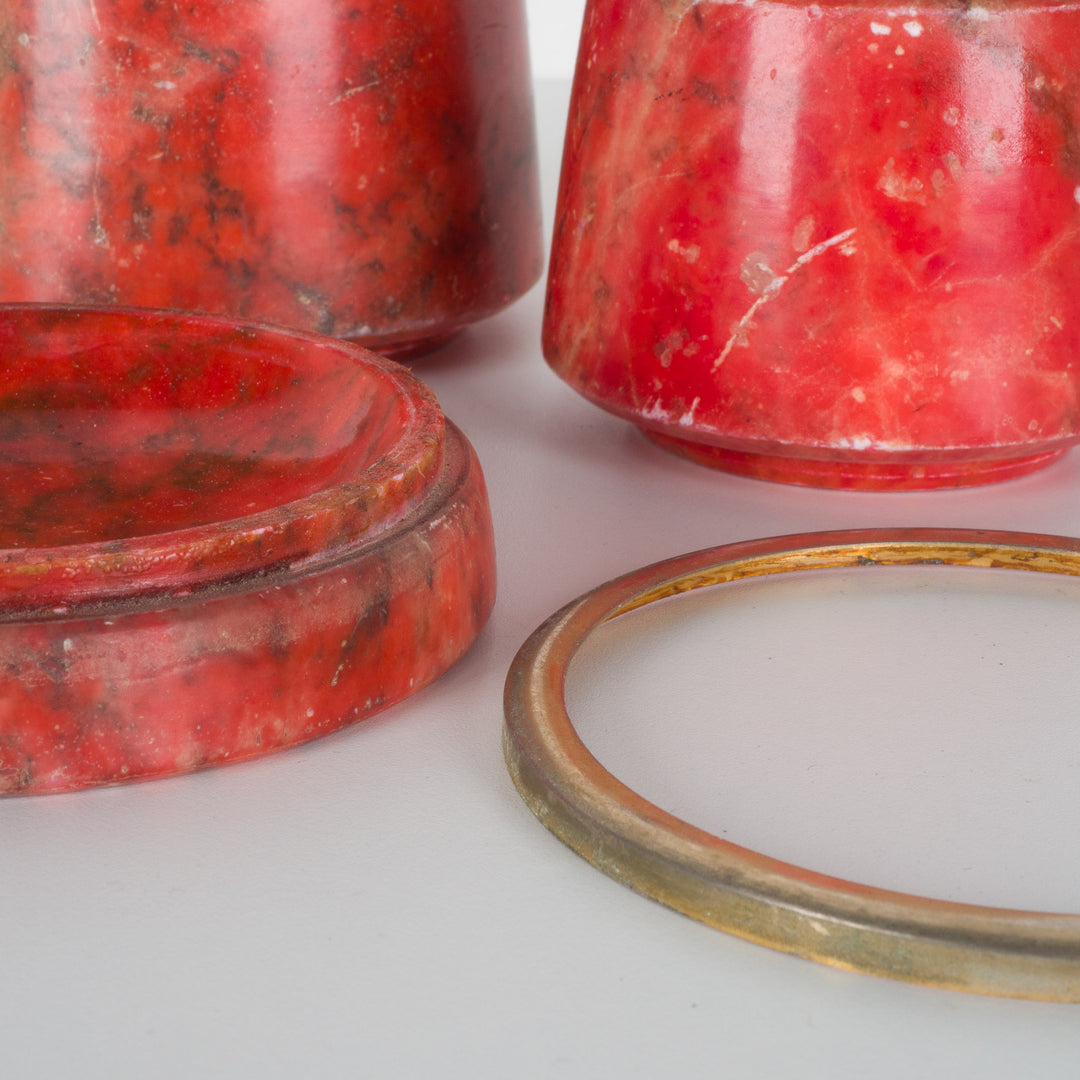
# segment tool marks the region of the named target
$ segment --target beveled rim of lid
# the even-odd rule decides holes
[[[241,516],[159,533],[65,545],[0,549],[0,620],[69,615],[100,604],[158,596],[184,598],[201,591],[275,573],[304,572],[340,558],[348,549],[374,541],[411,513],[423,500],[439,475],[445,447],[445,418],[432,392],[404,367],[352,343],[292,329],[201,314],[165,310],[40,304],[0,304],[0,315],[29,312],[83,315],[96,319],[123,318],[159,328],[172,324],[194,334],[219,334],[233,330],[339,355],[343,364],[355,364],[395,396],[406,415],[397,438],[376,461],[343,482],[334,483],[303,498]]]

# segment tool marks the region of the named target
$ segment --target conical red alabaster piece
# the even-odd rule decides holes
[[[204,0],[180,4],[155,0],[8,0],[0,15],[0,300],[122,305],[206,311],[352,338],[385,352],[410,353],[430,348],[462,326],[496,312],[529,288],[542,271],[537,165],[523,0]]]
[[[487,619],[494,599],[494,556],[486,492],[475,453],[422,385],[398,365],[340,341],[202,317],[146,312],[0,307],[0,757],[0,793],[39,793],[166,775],[258,756],[337,730],[400,700],[440,675],[467,649]]]
[[[922,2],[900,7],[872,3],[687,0],[590,0],[571,107],[545,320],[545,352],[555,371],[590,399],[638,424],[660,444],[723,469],[769,479],[836,487],[895,489],[973,484],[1016,476],[1054,460],[1080,433],[1080,4]]]

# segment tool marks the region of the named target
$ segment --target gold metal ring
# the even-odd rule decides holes
[[[537,817],[572,849],[614,879],[697,920],[758,943],[835,966],[958,990],[1054,1001],[1080,1002],[1080,915],[1019,911],[939,901],[835,879],[773,859],[705,833],[648,802],[608,773],[586,749],[568,717],[564,694],[565,675],[576,651],[594,629],[611,618],[674,594],[754,576],[820,568],[926,564],[1016,569],[1080,576],[1080,539],[1007,532],[908,529],[806,534],[735,543],[686,555],[629,573],[572,602],[537,629],[516,656],[506,683],[504,753],[516,787]]]

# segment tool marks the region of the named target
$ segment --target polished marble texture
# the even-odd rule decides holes
[[[500,310],[534,283],[541,269],[537,167],[524,9],[518,0],[335,0],[298,6],[290,0],[241,0],[183,5],[147,0],[13,0],[0,16],[0,299],[202,310],[347,337],[392,353],[426,351],[466,324]]]
[[[344,727],[406,697],[444,672],[468,648],[490,614],[494,596],[494,557],[486,491],[475,454],[426,389],[403,368],[344,342],[220,320],[149,312],[0,307],[0,606],[0,793],[40,793],[173,774],[268,753]]]
[[[766,479],[839,487],[895,489],[968,485],[1017,476],[1055,460],[1078,436],[1080,313],[1080,4],[925,2],[901,8],[872,3],[723,3],[712,0],[591,0],[587,9],[567,136],[545,324],[545,353],[556,372],[591,400],[637,423],[657,442],[710,465]]]
[[[57,797],[0,799],[0,946],[10,975],[0,988],[0,1035],[11,1076],[252,1080],[305,1075],[545,1080],[766,1077],[782,1080],[907,1080],[928,1074],[996,1080],[1069,1076],[1080,1056],[1076,1008],[947,994],[831,970],[763,949],[678,917],[597,873],[536,824],[507,779],[498,737],[504,678],[519,644],[554,608],[615,575],[696,548],[811,529],[917,527],[1009,528],[1080,536],[1080,453],[1016,482],[900,497],[767,484],[704,469],[650,447],[630,425],[585,402],[545,368],[538,344],[543,294],[535,289],[524,302],[468,331],[420,369],[446,412],[467,431],[484,465],[499,546],[499,602],[476,646],[434,686],[344,733],[238,767]],[[700,591],[610,622],[571,669],[570,713],[601,765],[695,825],[819,871],[958,901],[1080,913],[1080,864],[1071,857],[1080,810],[1074,587],[1058,576],[933,568],[861,568],[846,576],[759,578],[723,598]],[[570,79],[536,85],[546,208],[553,209]]]

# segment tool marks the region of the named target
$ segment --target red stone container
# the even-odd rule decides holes
[[[0,300],[132,305],[222,313],[350,338],[386,352],[409,353],[432,348],[460,327],[498,311],[528,288],[541,272],[537,168],[524,10],[521,0],[203,0],[180,4],[159,0],[9,0],[0,10]]]
[[[589,0],[571,108],[544,326],[545,355],[558,373],[589,399],[639,425],[656,442],[700,462],[754,477],[831,487],[899,489],[977,484],[1022,475],[1057,458],[1080,434],[1080,3],[972,3],[926,1],[901,8],[872,3],[686,0]]]
[[[426,389],[403,368],[346,342],[203,317],[141,311],[0,307],[0,721],[0,794],[43,793],[166,775],[255,757],[338,730],[399,701],[436,678],[464,653],[485,623],[495,598],[494,555],[486,490],[475,454]]]

